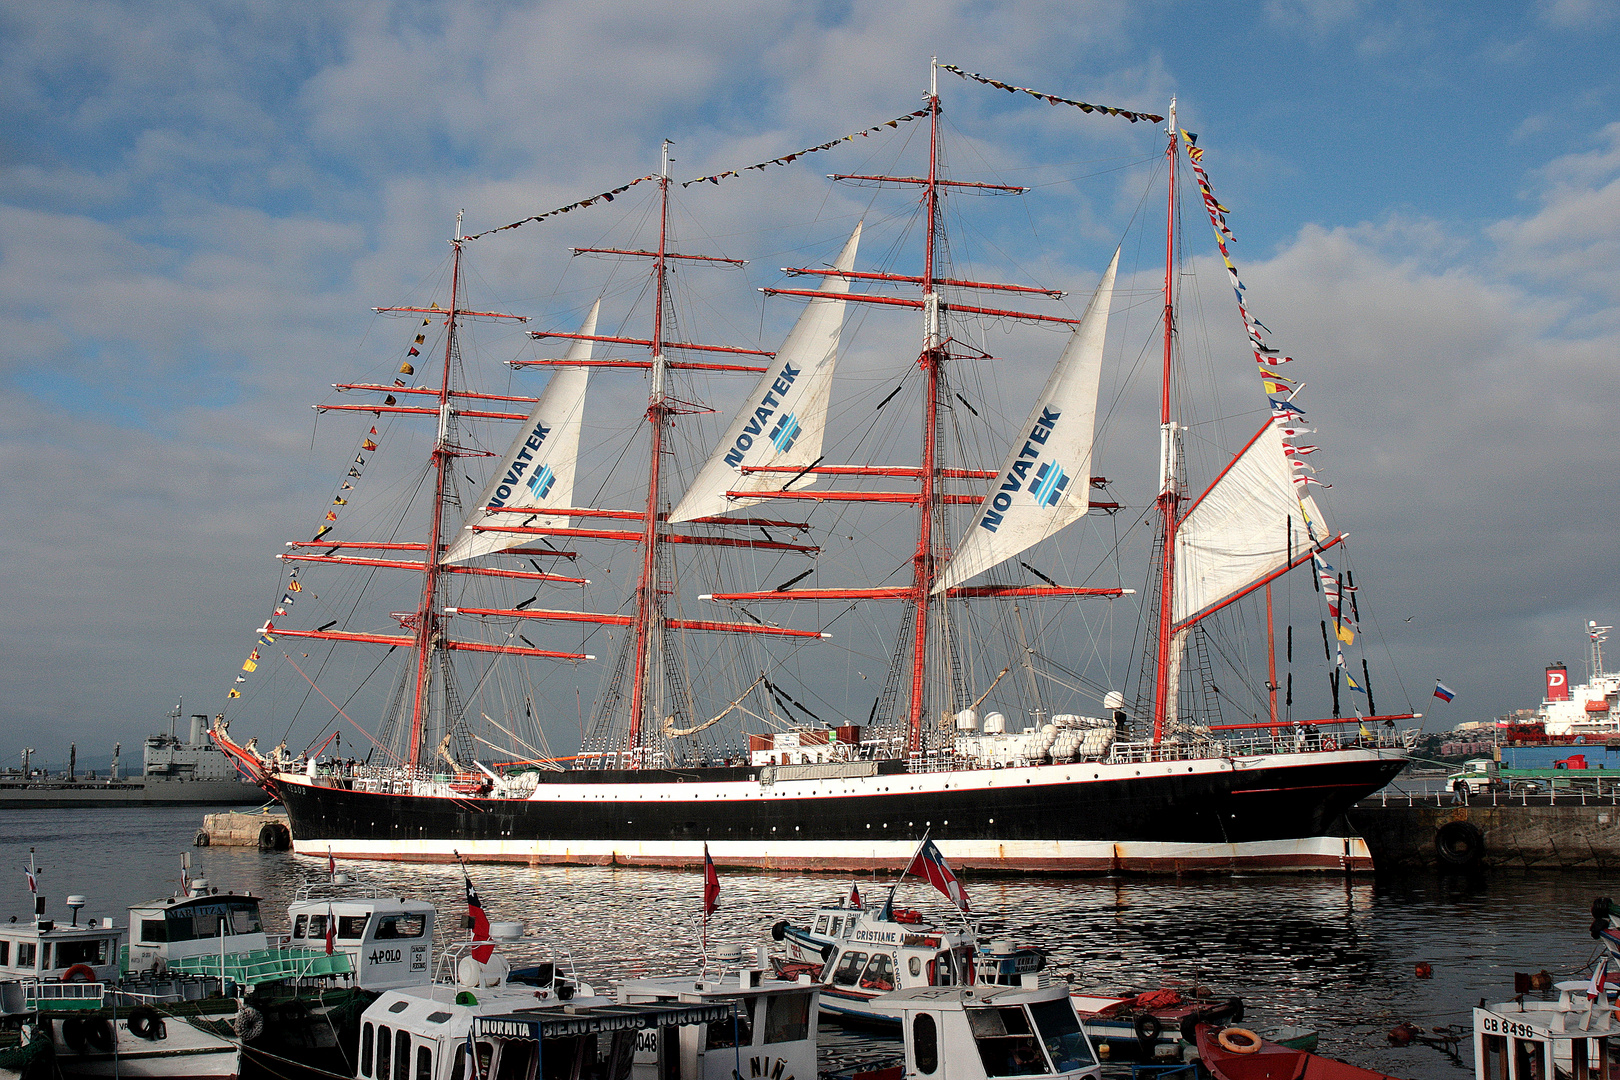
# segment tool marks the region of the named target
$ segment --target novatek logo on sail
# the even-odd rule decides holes
[[[1035,476],[1035,483],[1031,490],[1031,494],[1039,506],[1048,508],[1056,504],[1066,488],[1069,478],[1061,467],[1054,462],[1046,462],[1041,465]]]
[[[554,485],[555,475],[550,465],[544,465],[528,480],[526,485],[535,499],[544,499]]]
[[[1013,494],[1022,490],[1031,469],[1040,458],[1040,447],[1047,443],[1061,414],[1060,410],[1044,407],[1042,413],[1016,459],[1003,477],[1002,482],[980,520],[980,526],[993,533],[997,531],[1012,503]],[[1050,507],[1058,501],[1067,485],[1068,478],[1055,463],[1047,462],[1036,472],[1031,494],[1039,506]]]
[[[790,413],[781,418],[771,432],[769,437],[777,452],[781,453],[790,450],[802,429],[794,414]]]
[[[487,505],[497,507],[504,507],[528,471],[535,455],[552,429],[537,421]],[[549,479],[546,484],[546,489],[551,488]],[[549,468],[543,471],[549,474]]]
[[[726,464],[734,468],[740,468],[745,453],[752,447],[755,437],[761,434],[780,406],[781,400],[791,388],[802,370],[785,363],[783,368],[756,408],[753,417],[736,439],[732,450],[728,451],[724,459]],[[786,445],[777,445],[779,452],[790,447],[799,434],[799,425],[790,413],[769,436],[774,444],[785,429],[791,427],[791,433],[786,436]]]

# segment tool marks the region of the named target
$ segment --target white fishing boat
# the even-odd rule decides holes
[[[526,1080],[727,1080],[735,1077],[810,1078],[816,1076],[816,984],[771,979],[763,969],[745,967],[703,978],[653,978],[626,981],[611,998],[564,971],[556,960],[535,966],[519,981],[502,951],[541,941],[523,937],[517,924],[492,924],[493,941],[460,943],[444,952],[432,983],[386,992],[364,1014],[357,1080],[389,1080],[405,1075],[420,1080]]]
[[[1101,1066],[1064,987],[1055,985],[1043,987],[1017,987],[1007,986],[914,988],[898,992],[892,1002],[900,1017],[905,1046],[903,1080],[992,1080],[1016,1076],[1101,1077]],[[886,1080],[880,1072],[874,1080]]]
[[[1170,119],[1161,139],[1168,174],[1161,363],[1152,365],[1159,449],[1108,465],[1140,465],[1132,494],[1144,509],[1143,568],[1116,567],[1117,541],[1080,555],[1085,523],[1121,509],[1100,457],[1098,398],[1116,305],[1117,251],[1068,312],[1016,311],[987,303],[1061,300],[1063,288],[992,281],[953,264],[942,200],[975,194],[1024,195],[1028,188],[949,176],[937,72],[1018,88],[932,65],[923,107],[863,133],[927,126],[927,159],[913,175],[834,175],[834,181],[915,194],[915,228],[888,241],[918,240],[914,272],[856,268],[865,222],[825,243],[826,263],[783,268],[788,281],[763,291],[806,304],[777,349],[696,343],[676,328],[672,268],[739,267],[745,260],[690,251],[672,238],[670,166],[567,210],[605,206],[641,182],[655,188],[655,238],[575,253],[649,267],[650,328],[627,332],[611,295],[590,305],[577,329],[530,332],[563,356],[514,356],[509,368],[552,372],[539,396],[482,390],[470,331],[527,319],[472,303],[465,259],[502,229],[452,237],[445,296],[377,311],[410,320],[399,371],[335,385],[366,400],[318,405],[362,424],[319,530],[287,545],[282,586],[213,735],[287,807],[297,851],[351,858],[697,865],[707,844],[719,864],[821,869],[902,865],[925,828],[958,867],[1064,871],[1370,870],[1371,856],[1341,814],[1406,767],[1410,737],[1395,726],[1416,713],[1376,711],[1354,577],[1326,562],[1344,540],[1318,506],[1296,381],[1246,305],[1198,146]],[[1199,424],[1197,454],[1187,452],[1193,396],[1179,392],[1178,283],[1191,271],[1176,234],[1180,164],[1191,165],[1237,293],[1247,342],[1230,367],[1258,361],[1261,381],[1239,430]],[[379,651],[365,687],[379,710],[366,761],[240,745],[226,728],[254,700],[263,662],[291,681],[312,680],[288,646]],[[920,314],[921,348],[855,380],[840,370],[847,307]],[[411,419],[434,423],[427,460],[396,502],[352,512],[380,445]],[[1097,633],[1086,611],[1132,595],[1145,570],[1139,631],[1117,671],[1078,677],[1079,644]],[[593,696],[578,699],[579,753],[551,753],[544,732],[563,728],[562,694],[538,692],[547,664],[589,664],[604,637],[614,651]],[[821,696],[827,671],[852,682],[860,651],[836,660],[841,611],[859,611],[888,666],[868,692]],[[1310,662],[1333,699],[1332,716],[1294,711],[1294,621],[1320,623],[1324,657]],[[645,410],[587,425],[606,382],[627,372],[647,380]],[[1273,637],[1270,584],[1297,569],[1312,579],[1280,647]],[[706,393],[735,373],[756,380],[715,439],[702,427]],[[1045,327],[1053,336],[997,359],[990,326]],[[574,481],[587,450],[616,470],[591,498]],[[1098,115],[1161,123],[1164,117],[1035,94]],[[600,582],[579,577],[577,545],[599,551]],[[261,713],[254,720],[283,731],[290,718]],[[615,546],[631,565],[609,580]],[[413,607],[398,609],[400,571]],[[484,428],[512,421],[516,437]]]

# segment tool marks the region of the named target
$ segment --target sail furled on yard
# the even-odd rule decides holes
[[[808,467],[821,457],[833,374],[846,301],[820,297],[811,299],[786,338],[775,359],[744,402],[719,443],[669,517],[671,522],[721,515],[765,500],[726,496],[729,491],[775,492],[814,483],[814,473],[796,477],[778,472],[743,472],[745,466]],[[832,266],[835,271],[851,271],[862,228],[858,224]],[[836,272],[823,278],[818,291],[847,293],[850,280]]]
[[[472,531],[475,525],[524,525],[524,517],[499,508],[559,508],[571,506],[579,449],[589,368],[558,366],[554,372],[531,413],[470,510],[462,530],[451,543],[443,559],[444,563],[460,563],[527,542],[528,536]],[[592,342],[574,341],[565,359],[582,362],[591,359]],[[594,336],[600,301],[589,312],[579,332]],[[543,524],[567,528],[568,518],[547,514]]]
[[[1024,426],[1016,434],[1004,463],[950,562],[944,568],[933,590],[936,595],[1004,562],[1049,537],[1088,512],[1096,405],[1111,299],[1119,258],[1117,251]]]
[[[1178,624],[1242,593],[1328,537],[1319,509],[1296,481],[1293,461],[1286,453],[1279,420],[1268,423],[1234,459],[1177,524],[1172,619]]]

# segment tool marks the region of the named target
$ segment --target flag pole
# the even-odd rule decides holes
[[[903,868],[900,875],[890,889],[883,908],[879,916],[879,921],[888,921],[892,914],[892,906],[895,893],[926,844],[931,831],[931,827],[926,829],[912,857]]]

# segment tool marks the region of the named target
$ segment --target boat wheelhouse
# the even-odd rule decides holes
[[[923,987],[900,991],[890,1000],[901,1022],[905,1046],[904,1080],[999,1080],[1006,1077],[1038,1076],[1100,1078],[1101,1068],[1095,1051],[1080,1023],[1065,987],[1053,986]]]

